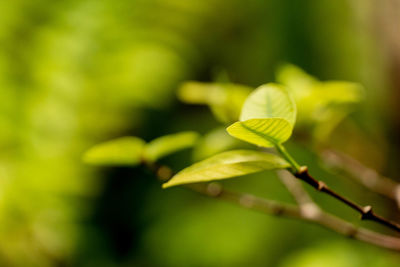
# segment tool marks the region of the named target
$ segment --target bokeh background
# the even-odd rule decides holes
[[[247,0],[75,0],[61,1],[39,0],[0,1],[0,266],[286,266],[399,266],[400,258],[394,253],[342,237],[318,226],[296,221],[268,216],[203,197],[179,188],[162,190],[159,182],[146,168],[95,168],[82,163],[82,153],[94,144],[117,137],[133,135],[149,140],[162,135],[191,129],[203,134],[221,125],[206,107],[183,104],[176,98],[176,89],[185,80],[214,81],[222,71],[234,82],[254,87],[275,80],[275,69],[283,62],[294,63],[322,80],[347,80],[364,84],[366,99],[350,117],[339,126],[325,143],[353,156],[362,162],[395,179],[400,179],[398,174],[400,119],[400,2],[396,0]],[[393,219],[398,219],[398,210],[392,202],[368,191],[352,181],[338,177],[321,166],[315,151],[307,141],[289,142],[289,148],[301,162],[308,165],[335,189],[363,204],[374,203],[378,212]],[[274,174],[242,177],[223,182],[224,186],[283,201],[294,202]],[[358,215],[337,202],[311,192],[314,198],[326,209],[357,224],[385,232],[380,226],[358,221]],[[191,163],[191,151],[187,150],[162,160],[176,171]]]

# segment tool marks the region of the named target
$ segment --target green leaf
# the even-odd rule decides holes
[[[96,165],[102,165],[125,166],[134,166],[140,164],[142,159],[142,155],[145,143],[142,139],[135,137],[123,137],[114,140],[99,144],[95,146],[90,149],[85,153],[83,159],[85,163]]]
[[[169,181],[163,185],[163,188],[184,184],[187,184],[201,182],[206,182],[216,180],[226,179],[238,176],[259,172],[266,170],[288,168],[289,164],[283,159],[276,155],[249,150],[236,150],[221,153],[212,157],[194,164],[178,173]]]
[[[243,121],[251,119],[272,118],[281,118],[285,119],[293,126],[295,122],[296,118],[296,107],[294,99],[290,96],[286,88],[280,85],[270,83],[270,84],[263,85],[261,86],[251,93],[244,103],[240,117],[240,121]]]
[[[145,146],[144,157],[145,161],[154,162],[163,157],[181,150],[191,147],[195,144],[199,137],[198,133],[192,132],[183,132],[179,133],[163,136],[153,140]]]
[[[278,68],[277,74],[276,74],[278,82],[288,87],[289,90],[291,90],[296,100],[303,95],[308,94],[314,84],[318,82],[316,78],[308,74],[303,70],[295,65],[289,64],[284,64]]]
[[[293,129],[296,118],[296,106],[293,99],[283,87],[275,84],[267,84],[259,87],[248,97],[243,106],[242,112],[240,117],[241,121],[235,123],[227,128],[228,133],[233,136],[244,141],[260,146],[267,147],[271,147],[284,142],[290,137]]]
[[[198,104],[205,105],[207,104],[215,98],[215,96],[211,96],[216,89],[215,88],[216,85],[212,83],[206,83],[191,81],[187,81],[189,82],[184,82],[179,88],[177,94],[178,97],[182,102],[190,104]]]
[[[203,104],[208,105],[217,119],[224,123],[231,122],[238,120],[242,106],[247,97],[252,92],[252,88],[242,85],[230,83],[212,83],[190,82],[186,82],[178,89],[178,97],[181,101],[192,104]]]
[[[352,111],[351,107],[362,100],[363,96],[363,89],[361,85],[356,83],[341,81],[330,81],[322,82],[306,73],[296,66],[288,64],[280,68],[277,74],[277,80],[288,87],[291,93],[292,92],[299,109],[298,119],[300,125],[307,125],[325,123],[329,124],[333,120],[338,123]],[[329,127],[333,130],[334,127]]]
[[[233,124],[227,128],[228,133],[234,137],[252,144],[264,147],[272,147],[276,145],[284,142],[289,139],[292,133],[293,128],[291,124],[286,120],[281,118],[269,118],[265,119],[253,119],[247,120],[243,122],[237,122]]]
[[[193,152],[193,157],[195,161],[199,161],[219,153],[236,148],[243,148],[243,143],[229,135],[224,127],[219,127],[212,130],[203,136],[196,145]]]
[[[311,98],[308,104],[312,104],[312,102],[317,102],[317,105],[321,105],[321,101],[325,105],[333,103],[349,103],[358,102],[362,99],[363,93],[363,89],[361,85],[357,83],[342,81],[326,81],[322,82],[307,73],[298,67],[290,64],[286,64],[278,69],[277,76],[277,81],[285,85],[293,94],[297,102],[303,98]]]
[[[341,81],[325,81],[327,82],[322,82],[314,85],[313,89],[313,93],[316,99],[321,99],[325,105],[330,105],[334,104],[336,105],[357,103],[361,101],[363,97],[363,89],[361,85],[357,83]]]

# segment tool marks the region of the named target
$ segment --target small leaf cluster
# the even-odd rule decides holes
[[[282,144],[290,138],[293,130],[296,118],[296,105],[293,99],[284,87],[276,84],[267,84],[259,87],[248,96],[241,111],[240,120],[234,123],[227,128],[228,133],[234,137],[260,147],[277,147],[280,152]],[[177,174],[169,181],[163,185],[163,188],[184,184],[225,179],[267,170],[284,169],[292,167],[290,160],[286,159],[274,154],[250,150],[236,150],[221,153],[210,158],[199,162],[183,170]]]
[[[344,118],[354,111],[358,103],[360,103],[364,97],[364,89],[360,84],[352,82],[331,80],[332,81],[321,81],[294,65],[290,64],[284,64],[277,69],[276,76],[276,82],[284,86],[293,97],[298,108],[296,127],[301,128],[312,138],[318,141],[325,141]],[[182,84],[178,91],[178,96],[181,101],[190,104],[199,104],[208,105],[216,118],[223,123],[231,123],[239,120],[241,108],[247,96],[255,89],[244,85],[226,82],[224,83],[203,83],[190,81]]]
[[[254,90],[246,86],[229,83],[211,83],[189,82],[184,83],[178,92],[178,98],[187,103],[208,105],[218,120],[224,123],[231,123],[226,130],[228,134],[237,139],[262,148],[275,148],[278,153],[268,153],[257,150],[235,150],[214,154],[232,146],[234,142],[221,140],[221,145],[214,149],[207,148],[212,156],[196,163],[179,172],[163,185],[163,188],[179,185],[225,179],[268,170],[287,169],[295,173],[299,171],[300,166],[286,150],[283,145],[292,135],[299,114],[300,123],[311,124],[316,123],[324,125],[326,119],[332,124],[329,130],[350,111],[346,108],[361,100],[361,87],[357,84],[346,82],[321,82],[293,65],[286,65],[280,69],[277,76],[281,84],[273,83],[264,84]],[[148,143],[136,137],[126,137],[111,141],[95,146],[86,153],[84,158],[87,163],[102,165],[137,165],[143,162],[154,162],[167,155],[195,145],[199,135],[191,131],[158,138]],[[205,146],[207,140],[215,143],[215,139],[226,138],[219,128],[198,144]],[[296,107],[300,106],[299,113]]]
[[[181,101],[189,104],[208,105],[217,120],[223,123],[230,123],[235,121],[238,119],[242,105],[247,97],[253,90],[253,88],[244,85],[229,83],[202,83],[200,82],[190,81],[182,84],[182,85],[178,90],[178,97]]]
[[[86,152],[83,157],[84,162],[94,165],[123,166],[135,166],[144,162],[147,163],[153,163],[162,158],[178,151],[194,146],[200,136],[195,132],[187,131],[163,136],[155,139],[148,143],[141,139],[133,136],[123,137],[96,145]]]
[[[331,133],[339,124],[347,116],[354,110],[357,104],[361,102],[364,96],[364,89],[360,84],[352,82],[342,81],[321,81],[307,73],[298,67],[291,64],[285,64],[280,67],[277,72],[277,82],[285,86],[293,96],[299,109],[297,120],[299,126],[310,132],[311,137],[319,141],[323,141],[327,139]]]

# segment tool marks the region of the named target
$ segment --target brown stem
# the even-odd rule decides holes
[[[284,204],[278,202],[257,197],[253,195],[233,192],[223,189],[218,183],[212,183],[208,185],[193,184],[183,186],[186,188],[206,196],[215,198],[234,203],[244,208],[261,212],[267,214],[297,219],[311,222],[336,232],[345,236],[381,247],[397,251],[400,251],[400,238],[396,238],[365,229],[356,227],[350,223],[343,220],[321,210],[319,212],[312,214],[306,214],[297,207],[292,205]],[[172,177],[172,172],[168,166],[156,165],[153,170],[161,180],[168,180],[165,176],[160,176],[160,169],[166,168],[167,172]]]
[[[187,185],[184,187],[206,196],[227,201],[248,209],[258,211],[267,214],[303,220],[314,223],[336,232],[345,236],[381,247],[397,251],[400,251],[400,238],[396,238],[371,231],[363,228],[359,228],[341,219],[322,211],[315,214],[315,216],[305,216],[298,207],[292,205],[284,204],[278,202],[257,197],[253,195],[233,192],[223,189],[218,183],[212,183],[207,186],[198,184],[194,185]]]
[[[361,206],[342,196],[331,189],[323,182],[315,179],[310,175],[306,166],[302,166],[298,172],[294,173],[294,176],[310,185],[314,188],[319,191],[327,194],[340,201],[355,210],[361,214],[361,220],[367,220],[374,221],[380,224],[388,227],[400,233],[400,225],[394,222],[392,222],[374,213],[371,206]]]
[[[396,201],[397,206],[400,207],[400,184],[396,182],[389,178],[383,176],[379,174],[374,170],[364,165],[357,160],[341,152],[332,149],[328,149],[322,153],[322,157],[324,161],[329,167],[337,169],[346,173],[353,179],[372,191],[392,199]]]

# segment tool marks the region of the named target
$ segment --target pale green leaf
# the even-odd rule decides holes
[[[199,137],[198,133],[192,132],[183,132],[179,133],[163,136],[153,140],[145,146],[144,157],[145,160],[151,162],[157,161],[159,159],[168,155],[176,152],[193,146],[196,142]]]
[[[135,137],[124,137],[113,140],[105,142],[97,145],[88,150],[84,155],[83,160],[87,163],[97,165],[127,166],[134,166],[140,164],[142,159],[142,155],[145,143],[142,139]]]
[[[277,74],[277,80],[288,87],[288,88],[293,95],[297,104],[299,110],[298,119],[300,124],[318,124],[325,121],[328,123],[332,118],[336,121],[338,121],[344,118],[343,114],[350,111],[349,107],[361,101],[363,94],[363,89],[361,85],[356,83],[341,81],[330,81],[322,82],[295,66],[289,64],[280,68]],[[336,112],[338,118],[334,118]]]
[[[290,138],[293,128],[291,124],[285,119],[279,118],[267,118],[265,119],[252,119],[241,122],[237,122],[233,124],[227,128],[228,133],[234,137],[252,144],[264,147],[272,147],[276,145],[284,142]]]
[[[242,85],[230,83],[212,83],[190,82],[186,82],[178,89],[178,97],[181,101],[192,104],[201,104],[208,105],[217,119],[224,123],[231,122],[238,120],[243,103],[252,90],[252,88]]]
[[[282,84],[288,87],[288,88],[293,94],[296,99],[303,96],[303,95],[307,95],[314,85],[318,80],[314,77],[310,75],[300,68],[294,65],[290,64],[286,64],[279,67],[277,73],[277,81]]]
[[[240,121],[243,121],[251,119],[274,118],[281,118],[285,119],[293,126],[295,122],[296,118],[296,107],[294,99],[290,96],[286,88],[280,85],[270,83],[259,87],[249,95],[244,104],[242,110],[240,117]]]
[[[288,93],[284,87],[274,84],[267,84],[261,86],[251,93],[244,103],[241,115],[240,117],[241,121],[234,124],[227,128],[229,134],[237,138],[256,145],[266,147],[271,147],[286,141],[291,135],[296,118],[296,106],[293,99]]]
[[[201,182],[206,182],[216,180],[226,179],[267,170],[288,168],[289,164],[283,159],[276,155],[249,150],[236,150],[221,153],[212,157],[194,164],[178,173],[169,181],[163,185],[163,188],[184,184],[187,184]]]
[[[214,94],[215,88],[215,84],[211,83],[205,83],[193,81],[189,81],[184,83],[178,88],[177,95],[180,101],[190,104],[200,104],[205,105],[207,104],[215,98],[215,96],[210,96],[210,94]]]
[[[336,104],[336,105],[357,103],[361,101],[363,97],[363,88],[360,84],[351,82],[339,81],[328,81],[315,84],[313,88],[314,100],[321,99],[320,101],[324,102],[325,105],[329,105]]]
[[[196,161],[204,159],[224,151],[230,150],[234,148],[238,148],[239,146],[243,147],[243,143],[238,140],[239,139],[234,138],[227,133],[225,127],[219,127],[214,129],[203,136],[199,141],[194,148],[193,153],[193,157]]]

